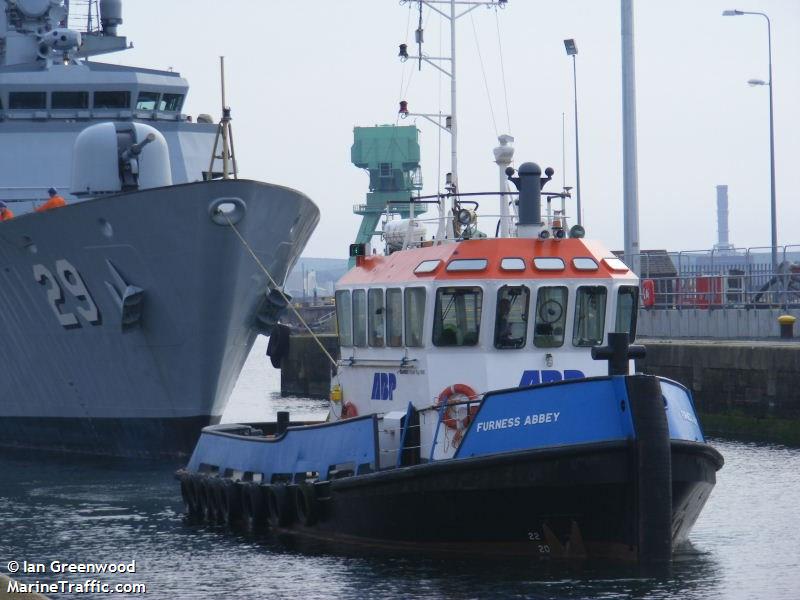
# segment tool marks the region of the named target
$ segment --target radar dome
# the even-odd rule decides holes
[[[78,135],[74,144],[72,183],[71,192],[77,196],[91,196],[173,185],[168,145],[163,135],[153,127],[139,123],[119,123],[105,122],[87,127]]]
[[[43,16],[48,10],[51,4],[50,0],[17,0],[16,4],[18,9],[27,17],[35,18]]]

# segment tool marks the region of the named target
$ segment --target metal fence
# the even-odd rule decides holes
[[[659,309],[766,308],[787,308],[800,306],[800,245],[787,245],[779,248],[777,269],[772,266],[771,247],[757,247],[738,250],[707,250],[674,252],[644,253],[639,255],[640,267],[641,305],[647,309]]]

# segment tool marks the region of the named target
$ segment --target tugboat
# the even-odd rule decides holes
[[[525,162],[514,179],[520,190],[517,238],[463,239],[437,246],[429,242],[385,256],[365,255],[356,245],[357,265],[337,285],[336,302],[342,355],[332,392],[333,408],[327,423],[288,425],[287,414],[264,426],[224,425],[205,427],[187,468],[178,474],[189,516],[232,523],[241,518],[252,529],[268,523],[276,532],[346,543],[459,552],[650,560],[669,559],[675,546],[684,541],[713,488],[723,457],[706,442],[688,390],[675,381],[628,372],[631,359],[644,356],[644,349],[627,343],[635,334],[639,279],[603,245],[585,240],[580,227],[573,227],[568,238],[560,222],[541,217],[541,169]]]
[[[409,199],[411,219],[395,219],[384,230],[387,247],[379,256],[365,243],[349,247],[356,264],[336,285],[336,306],[341,354],[332,383],[330,414],[324,423],[290,423],[288,413],[278,413],[276,423],[212,425],[204,429],[188,465],[177,473],[189,519],[224,524],[347,546],[457,554],[666,561],[687,536],[712,491],[724,458],[706,442],[688,390],[676,381],[629,372],[634,359],[644,357],[645,349],[634,344],[639,296],[639,277],[600,243],[587,241],[582,225],[567,226],[565,211],[542,211],[542,188],[555,173],[532,162],[504,170],[517,192],[500,191],[499,237],[488,238],[478,230],[476,195],[458,192],[455,155],[447,194]],[[424,202],[439,203],[440,215],[436,239],[428,239],[413,216]],[[506,135],[495,155],[501,169],[511,162]],[[569,197],[568,189],[543,195],[548,202]],[[401,116],[410,116],[405,100],[400,107]],[[448,118],[455,142],[456,118]]]

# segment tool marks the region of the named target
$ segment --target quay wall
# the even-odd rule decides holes
[[[645,359],[637,362],[637,370],[673,379],[687,386],[693,393],[695,404],[707,433],[740,438],[800,445],[800,341],[688,340],[666,340],[639,338],[637,342],[646,345],[647,355]]]

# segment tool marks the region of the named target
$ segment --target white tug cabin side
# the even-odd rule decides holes
[[[592,360],[591,347],[603,345],[609,332],[624,332],[634,339],[638,299],[638,277],[603,245],[583,239],[540,235],[563,223],[541,223],[539,167],[528,162],[520,167],[521,189],[516,237],[417,243],[415,247],[383,255],[359,256],[355,267],[339,281],[335,289],[341,356],[332,391],[332,420],[376,413],[384,423],[379,428],[382,468],[395,463],[400,446],[399,423],[411,404],[419,414],[419,452],[421,462],[452,458],[485,392],[576,378],[607,375],[607,362]],[[530,416],[548,423],[558,419],[557,412]],[[525,180],[534,180],[533,190],[525,190]]]

